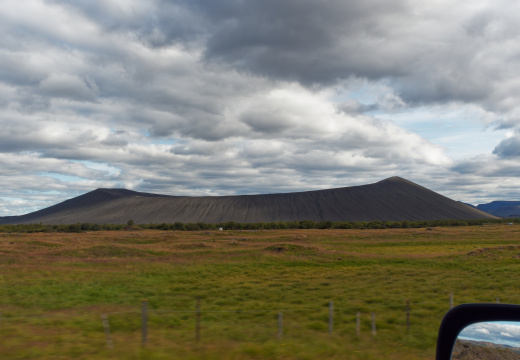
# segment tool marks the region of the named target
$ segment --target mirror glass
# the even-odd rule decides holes
[[[520,322],[511,322],[500,321],[496,322],[482,322],[473,324],[467,327],[459,334],[452,353],[452,359],[486,359],[490,360],[501,359],[516,359],[520,360]]]

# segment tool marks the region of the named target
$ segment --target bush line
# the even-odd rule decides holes
[[[456,220],[447,219],[443,220],[411,221],[370,221],[366,222],[342,221],[314,221],[310,220],[294,221],[265,222],[251,223],[240,223],[231,221],[222,223],[183,223],[179,222],[171,223],[162,223],[158,224],[154,223],[134,225],[134,221],[130,220],[125,224],[104,224],[80,223],[63,225],[33,224],[0,225],[0,232],[5,233],[21,232],[25,233],[44,232],[57,232],[76,233],[88,231],[146,230],[150,229],[157,230],[189,231],[208,230],[216,231],[220,229],[227,230],[263,230],[286,229],[378,229],[401,228],[422,228],[489,225],[494,224],[511,224],[514,220],[519,221],[520,219],[488,219],[466,220]]]

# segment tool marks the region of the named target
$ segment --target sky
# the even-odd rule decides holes
[[[397,175],[456,200],[477,204],[498,200],[520,200],[520,29],[517,25],[520,3],[507,0],[467,1],[331,0],[0,0],[0,217],[28,213],[102,187],[184,196],[278,193],[363,185]]]
[[[491,342],[497,344],[506,345],[514,347],[520,347],[520,323],[516,322],[483,322],[479,323],[473,324],[463,329],[463,331],[459,334],[459,338],[469,340]]]

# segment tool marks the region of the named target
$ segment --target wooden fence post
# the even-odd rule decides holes
[[[108,320],[108,316],[106,314],[102,314],[101,317],[105,335],[106,340],[108,349],[113,349],[113,342],[111,338],[110,329]]]
[[[199,343],[201,339],[201,308],[200,301],[201,303],[201,299],[198,295],[198,297],[196,297],[196,342]]]
[[[372,316],[372,335],[375,336],[376,334],[376,325],[375,318],[375,314],[373,311]]]
[[[501,302],[500,301],[498,297],[497,296],[496,301],[497,304]]]
[[[333,301],[330,301],[329,304],[329,333],[331,336],[333,332],[334,322],[334,306]]]
[[[453,308],[454,304],[453,303],[453,293],[450,293],[450,309]]]
[[[407,333],[409,333],[410,329],[410,302],[411,301],[407,300],[406,305],[406,319]]]
[[[147,315],[148,300],[142,300],[141,309],[142,330],[142,346],[145,347],[147,343],[148,331],[148,313]]]
[[[356,315],[356,335],[359,336],[360,334],[360,312],[358,311]]]
[[[283,314],[284,313],[280,312],[278,314],[278,339],[281,339],[283,336]]]

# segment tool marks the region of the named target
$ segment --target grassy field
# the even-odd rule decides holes
[[[433,359],[437,332],[442,316],[449,308],[450,292],[456,304],[467,302],[496,302],[520,303],[520,226],[491,225],[487,226],[422,229],[349,230],[295,230],[183,232],[148,230],[77,233],[12,233],[0,234],[0,359],[405,359]],[[141,303],[144,298],[148,304],[148,340],[145,348],[141,344]],[[107,314],[113,348],[108,350],[101,314]],[[196,341],[196,298],[200,299],[200,341]],[[329,334],[329,301],[334,301],[334,330]],[[405,303],[410,300],[410,328],[407,332]],[[283,336],[278,337],[278,316],[283,313]],[[377,334],[372,335],[371,314],[375,314]],[[358,311],[360,315],[360,332],[355,331]]]

